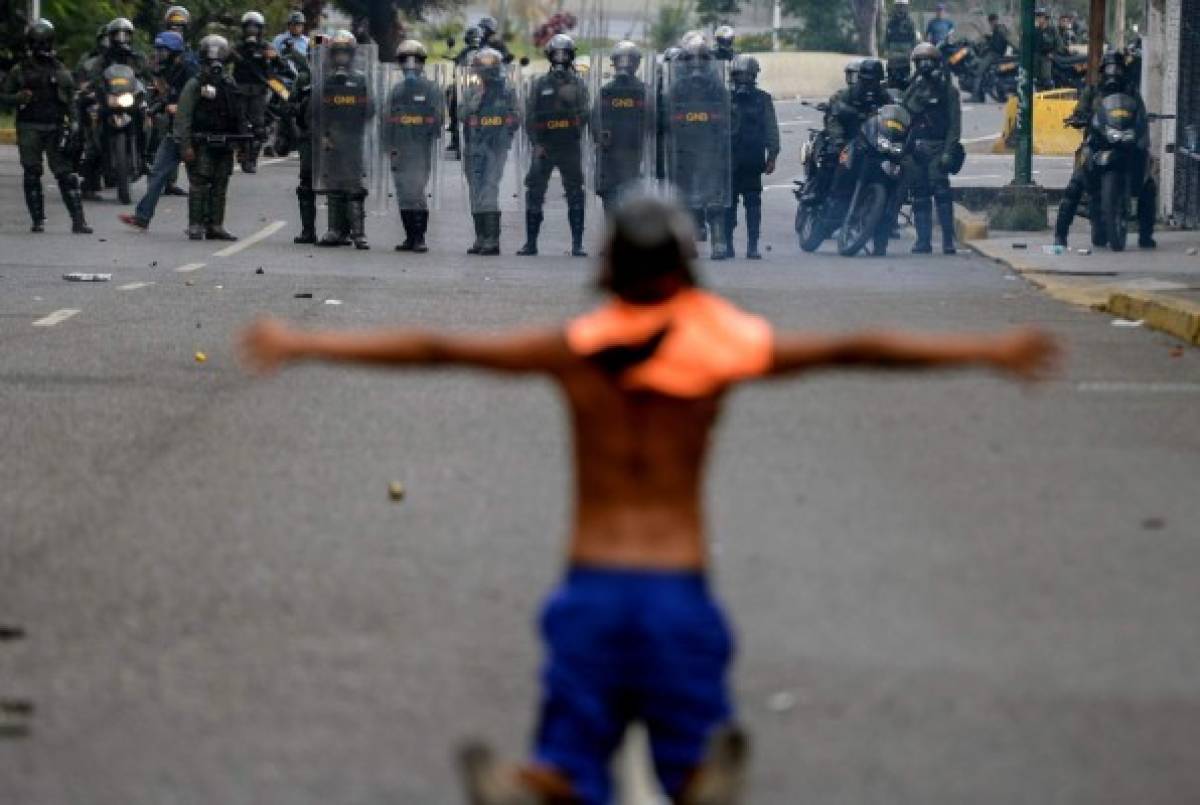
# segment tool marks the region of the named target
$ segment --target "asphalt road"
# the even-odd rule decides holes
[[[564,215],[551,212],[541,258],[514,258],[521,221],[506,215],[503,258],[469,258],[458,181],[448,182],[427,256],[395,255],[396,220],[372,217],[370,253],[295,248],[294,162],[265,165],[257,177],[235,176],[229,227],[245,238],[284,220],[284,227],[230,257],[182,238],[184,204],[168,198],[148,234],[122,229],[114,202],[89,205],[96,236],[72,237],[53,189],[48,234],[28,235],[13,154],[0,150],[0,799],[7,803],[457,803],[449,751],[461,736],[480,733],[514,755],[523,752],[537,695],[536,607],[559,573],[569,485],[563,414],[549,385],[470,374],[401,374],[305,366],[264,381],[245,376],[232,361],[232,333],[263,310],[313,327],[403,324],[483,328],[559,320],[592,304],[592,261],[567,258]],[[1186,803],[1200,800],[1200,505],[1198,501],[1200,356],[1165,337],[1048,300],[997,265],[972,256],[913,258],[902,241],[887,260],[798,255],[789,193],[767,193],[766,260],[703,265],[708,284],[784,327],[984,329],[1031,321],[1054,329],[1069,349],[1062,377],[1031,391],[979,372],[934,376],[837,374],[749,387],[732,396],[708,484],[718,589],[741,632],[734,688],[755,742],[751,803]],[[112,272],[108,284],[64,283],[69,270]],[[796,174],[794,130],[774,182]],[[388,500],[391,480],[409,489],[403,504]]]

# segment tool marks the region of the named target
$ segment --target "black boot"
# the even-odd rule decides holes
[[[943,243],[942,250],[944,254],[949,255],[956,254],[954,210],[952,198],[944,198],[937,201],[936,208],[940,227],[942,231]]]
[[[707,221],[709,233],[710,255],[712,260],[723,260],[727,258],[727,252],[726,239],[729,235],[724,231],[725,219],[725,210],[721,208],[713,208],[707,212]]]
[[[1153,249],[1158,245],[1153,237],[1154,228],[1156,221],[1157,190],[1156,183],[1152,180],[1147,180],[1138,196],[1137,205],[1137,211],[1139,231],[1138,246],[1143,249]]]
[[[416,253],[424,253],[429,251],[425,241],[425,235],[428,226],[429,214],[428,210],[416,210],[412,212],[415,230],[412,242],[412,251]]]
[[[316,203],[316,195],[313,190],[301,187],[296,189],[302,228],[301,234],[293,239],[295,244],[315,244],[317,240],[315,229],[317,212]]]
[[[414,212],[410,210],[400,210],[400,216],[402,225],[405,232],[405,236],[404,241],[396,246],[394,250],[402,252],[413,251],[414,236],[416,225],[413,220]]]
[[[932,200],[928,198],[922,198],[914,200],[912,205],[913,215],[913,221],[917,236],[916,242],[912,248],[913,254],[932,254],[932,244],[931,246],[933,224],[932,217]]]
[[[584,257],[588,256],[584,248],[583,244],[585,220],[585,211],[583,207],[568,208],[568,219],[571,232],[572,244],[571,255],[575,257]]]
[[[746,254],[747,259],[760,260],[761,256],[758,250],[758,243],[760,238],[762,209],[760,204],[753,206],[746,206],[745,215],[748,240]]]
[[[475,239],[473,244],[467,251],[468,254],[473,254],[478,255],[482,249],[485,238],[484,235],[484,228],[483,219],[486,213],[472,213],[472,217],[475,231]]]
[[[696,240],[699,242],[705,242],[709,239],[706,227],[705,213],[704,209],[700,208],[691,210],[695,222],[696,232]]]
[[[515,254],[522,256],[536,256],[538,252],[537,242],[544,216],[541,210],[526,209],[526,242]]]
[[[730,207],[726,208],[724,216],[724,226],[723,231],[725,242],[725,257],[732,260],[736,256],[733,242],[736,229],[737,217],[736,196]]]
[[[44,195],[40,178],[26,174],[24,178],[24,195],[32,223],[30,231],[36,233],[43,232],[45,216],[44,207]]]
[[[327,197],[327,205],[328,229],[317,244],[321,247],[339,247],[349,245],[349,222],[348,201],[345,195],[341,193],[330,193]]]
[[[210,185],[205,184],[200,186],[193,185],[189,194],[188,206],[189,210],[189,224],[187,232],[190,240],[202,240],[205,232],[205,224],[207,219],[208,199],[210,192]]]
[[[349,237],[357,250],[366,250],[370,249],[365,233],[365,194],[356,194],[348,200],[347,212],[349,219]]]
[[[484,214],[484,228],[485,238],[480,250],[479,254],[483,256],[495,256],[500,255],[500,236],[501,212],[490,212]]]
[[[77,176],[69,174],[58,179],[60,191],[65,205],[69,213],[72,223],[72,232],[76,234],[90,234],[94,231],[87,223],[84,215],[83,204]]]

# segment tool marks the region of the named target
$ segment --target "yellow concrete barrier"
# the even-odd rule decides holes
[[[1033,105],[1033,154],[1045,156],[1068,156],[1075,153],[1082,141],[1082,131],[1066,126],[1064,120],[1073,112],[1077,99],[1077,92],[1071,88],[1035,93]],[[1017,125],[1017,100],[1015,96],[1008,99],[1005,112],[1005,125],[1002,138],[997,141],[993,149],[996,153],[1010,152],[1014,149]]]

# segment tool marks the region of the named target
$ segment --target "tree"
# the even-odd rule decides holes
[[[691,27],[691,18],[692,12],[687,0],[679,0],[673,4],[664,4],[659,7],[657,19],[650,27],[649,34],[654,48],[658,51],[662,51],[677,44],[682,35]]]
[[[804,23],[801,27],[781,31],[785,43],[797,49],[812,51],[853,52],[857,50],[855,21],[848,4],[823,0],[782,0],[783,11],[790,16],[798,18]]]
[[[696,0],[696,13],[702,25],[706,27],[714,27],[728,22],[739,10],[739,0]]]
[[[876,39],[879,4],[879,0],[849,0],[849,2],[857,33],[857,40],[860,52],[867,55],[874,55],[877,51],[877,43]]]

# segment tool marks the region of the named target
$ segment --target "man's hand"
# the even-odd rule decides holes
[[[991,363],[998,369],[1012,374],[1022,379],[1032,381],[1044,380],[1057,370],[1060,357],[1060,349],[1055,339],[1045,331],[1030,327],[1026,327],[1013,330],[995,337]]]
[[[776,163],[774,159],[768,159],[763,172],[767,175],[773,174],[776,167]]]
[[[195,151],[192,145],[189,144],[184,147],[182,153],[182,160],[189,165],[195,161],[196,157]]]
[[[239,339],[239,356],[242,363],[249,371],[260,374],[267,374],[277,370],[280,365],[296,356],[295,344],[299,333],[276,319],[263,318],[244,330]]]

